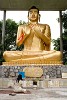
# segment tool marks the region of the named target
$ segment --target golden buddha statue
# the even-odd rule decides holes
[[[50,50],[51,38],[51,33],[49,25],[45,24],[42,24],[38,23],[38,22],[40,18],[39,9],[34,6],[33,6],[29,9],[28,14],[28,18],[29,22],[27,24],[21,25],[18,27],[17,36],[16,42],[17,46],[19,46],[23,44],[24,44],[24,49],[21,51],[5,51],[3,55],[6,62],[14,62],[19,63],[20,61],[20,64],[62,64],[62,55],[60,51]]]

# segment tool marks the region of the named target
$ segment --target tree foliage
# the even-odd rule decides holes
[[[67,64],[67,12],[64,12],[62,15],[62,26],[63,30],[62,37],[63,49],[63,63],[66,64]],[[52,42],[55,44],[53,45],[55,50],[60,50],[60,38],[57,38],[57,40],[53,39]]]
[[[60,51],[60,38],[57,38],[57,40],[53,39],[52,42],[55,50]]]
[[[15,44],[17,30],[18,26],[16,22],[9,19],[6,20],[5,35],[4,46],[4,50],[9,50],[13,47],[14,47],[16,43]],[[7,47],[7,48],[6,49],[6,47]]]
[[[18,25],[23,24],[25,24],[25,22],[19,21],[21,22],[17,23],[14,21],[10,19],[7,19],[6,22],[5,31],[4,44],[4,51],[9,50],[21,50],[24,46],[23,45],[19,47],[16,46],[16,37],[17,33]],[[0,21],[0,64],[1,64],[3,60],[4,62],[3,55],[3,46],[1,42],[2,42],[2,25],[3,21]]]

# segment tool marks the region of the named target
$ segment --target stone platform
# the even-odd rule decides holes
[[[43,69],[43,75],[39,78],[34,77],[36,78],[32,78],[26,77],[24,81],[27,85],[26,86],[26,87],[30,86],[28,87],[33,87],[33,81],[36,80],[38,88],[39,87],[67,87],[67,65],[25,65],[21,66],[0,66],[0,87],[4,88],[7,87],[7,86],[11,79],[12,81],[15,80],[15,82],[18,75],[18,72],[24,71],[22,70],[26,67],[30,67],[28,68],[32,67],[30,68],[35,67],[35,68],[38,67]]]
[[[28,79],[23,80],[22,83],[23,88],[24,88],[33,89],[31,88],[35,89],[38,88],[36,89],[43,88],[60,88],[58,87],[63,88],[65,88],[66,87],[67,89],[67,79],[57,78],[54,79],[46,79],[40,80],[36,80],[37,82],[36,86],[35,84],[34,86],[33,81],[31,78],[30,80]],[[16,79],[12,78],[0,78],[0,89],[6,89],[6,88],[14,86],[16,82]]]
[[[2,66],[4,65],[0,66],[0,77],[8,78],[11,77],[17,77],[18,76],[18,72],[24,71],[22,70],[26,67],[30,68],[31,66],[31,68],[35,67],[39,67],[43,69],[43,76],[41,77],[48,78],[62,78],[62,73],[67,73],[67,65],[41,65],[43,64],[39,65],[35,65],[31,64],[33,65],[29,65],[15,66]]]

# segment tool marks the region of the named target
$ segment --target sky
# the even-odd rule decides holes
[[[44,24],[48,24],[50,26],[51,32],[51,38],[54,39],[58,39],[56,38],[60,37],[60,26],[57,20],[58,17],[59,19],[59,11],[40,11],[41,18],[40,19],[40,23]],[[20,20],[27,22],[28,22],[28,17],[27,19],[28,13],[27,11],[7,11],[6,14],[6,19],[10,18],[11,19],[18,23]],[[0,11],[0,20],[3,20],[3,11]],[[53,44],[51,44],[51,49],[53,49]]]

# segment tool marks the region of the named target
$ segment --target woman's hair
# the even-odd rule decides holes
[[[17,78],[18,83],[21,79],[22,81],[22,75],[19,74]]]

